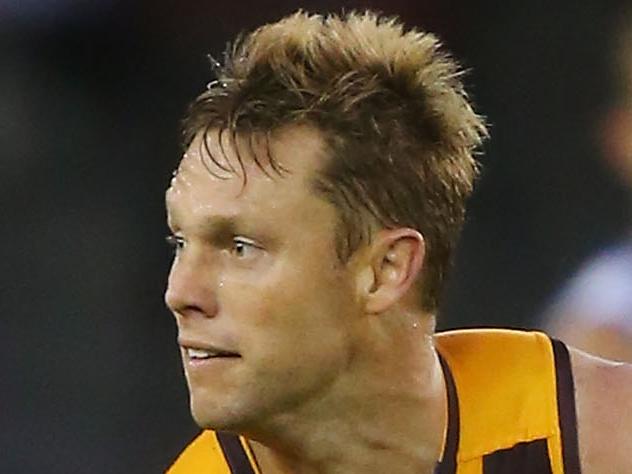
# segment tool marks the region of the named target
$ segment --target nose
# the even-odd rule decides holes
[[[218,308],[215,286],[213,282],[217,281],[217,277],[208,265],[200,259],[196,260],[175,257],[169,274],[167,288],[165,294],[165,303],[177,319],[181,317],[198,317],[211,318],[216,315]]]

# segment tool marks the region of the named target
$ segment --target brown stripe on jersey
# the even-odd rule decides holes
[[[455,474],[457,465],[457,455],[459,443],[460,427],[458,400],[456,388],[452,374],[448,365],[444,359],[439,353],[439,358],[441,365],[447,390],[448,412],[448,423],[445,446],[442,460],[435,471],[436,474]]]
[[[496,451],[483,457],[483,474],[552,474],[552,469],[550,463],[547,443],[546,439],[535,440],[535,441],[519,443],[510,448]]]
[[[216,435],[226,460],[229,465],[232,474],[255,474],[245,451],[240,441],[238,436],[230,433],[222,432],[217,432]]]
[[[556,375],[558,418],[561,435],[562,445],[562,453],[564,469],[564,474],[581,474],[579,457],[574,383],[568,350],[562,342],[552,338],[553,351],[555,361]]]

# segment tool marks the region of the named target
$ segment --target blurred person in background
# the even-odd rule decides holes
[[[166,193],[170,243],[176,248],[165,298],[178,326],[178,339],[194,419],[204,430],[184,451],[169,472],[173,474],[230,473],[357,473],[580,474],[624,473],[631,472],[632,366],[595,359],[537,332],[498,330],[461,330],[434,334],[438,302],[478,168],[473,156],[487,132],[463,89],[460,68],[432,35],[404,28],[398,21],[367,13],[325,17],[299,12],[242,37],[225,51],[224,64],[212,62],[217,76],[191,106],[184,122],[185,153]]]
[[[561,290],[544,314],[544,326],[549,333],[575,347],[608,359],[632,362],[632,229],[629,229],[621,241],[603,250],[586,262]],[[602,137],[605,158],[632,194],[632,10],[627,10],[621,17],[616,33],[613,60],[616,83],[616,102],[608,110],[603,128]],[[595,216],[595,224],[599,223],[599,216]]]

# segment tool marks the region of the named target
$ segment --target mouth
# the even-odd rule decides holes
[[[207,344],[190,341],[179,340],[178,342],[187,360],[192,363],[200,363],[206,361],[234,359],[241,358],[241,355],[237,352],[208,344]]]
[[[183,347],[183,348],[188,359],[192,361],[200,361],[213,359],[234,358],[238,358],[242,357],[237,353],[218,349],[205,349],[189,347]]]

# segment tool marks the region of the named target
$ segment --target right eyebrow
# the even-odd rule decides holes
[[[219,236],[225,236],[234,234],[239,224],[239,220],[232,216],[214,216],[205,218],[199,225],[200,230],[203,235],[216,238]]]

